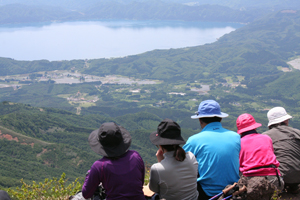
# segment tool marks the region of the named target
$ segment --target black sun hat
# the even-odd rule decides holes
[[[155,145],[174,145],[185,144],[185,140],[182,138],[181,133],[181,129],[179,125],[174,121],[166,118],[159,124],[156,131],[150,134],[150,141]]]
[[[91,147],[93,151],[103,156],[110,157],[117,157],[127,152],[131,144],[131,136],[130,134],[124,127],[120,126],[113,122],[108,122],[102,124],[99,129],[95,130],[90,134],[88,139],[90,147]]]

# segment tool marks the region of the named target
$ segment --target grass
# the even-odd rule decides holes
[[[189,107],[194,108],[198,106],[198,102],[197,101],[193,101],[189,100],[186,105]]]
[[[243,81],[245,77],[243,76],[237,76],[237,77],[239,81]]]
[[[233,81],[231,77],[227,77],[225,78],[227,82],[228,83],[233,83]]]
[[[63,98],[67,98],[71,96],[73,94],[61,94],[56,96]]]

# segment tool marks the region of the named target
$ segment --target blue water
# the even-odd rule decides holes
[[[156,49],[166,49],[187,47],[201,45],[214,42],[223,35],[243,26],[239,24],[229,23],[195,22],[171,21],[139,21],[129,20],[127,21],[107,20],[101,21],[88,21],[55,23],[41,23],[33,24],[0,26],[0,57],[6,57],[13,58],[17,60],[35,60],[46,59],[51,61],[56,60],[88,59],[101,58],[121,57],[129,55],[133,55],[142,53]]]

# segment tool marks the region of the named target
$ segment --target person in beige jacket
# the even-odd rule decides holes
[[[285,183],[285,187],[288,192],[295,193],[299,193],[300,175],[300,130],[293,128],[289,126],[289,121],[292,117],[286,111],[283,107],[273,107],[267,114],[269,122],[268,124],[269,130],[263,133],[271,137],[273,145],[275,155],[280,164],[279,169],[282,175],[282,177]]]
[[[149,188],[155,193],[159,194],[160,199],[173,200],[198,200],[197,181],[198,163],[194,155],[190,152],[186,152],[178,145],[182,144],[186,144],[184,140],[181,136],[181,130],[179,125],[175,121],[168,119],[164,119],[159,125],[156,131],[151,134],[150,137],[151,142],[159,148],[156,154],[159,163],[156,163],[151,166],[150,175]]]

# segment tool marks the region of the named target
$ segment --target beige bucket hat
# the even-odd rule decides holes
[[[268,119],[269,121],[268,126],[272,126],[271,125],[280,123],[292,118],[293,117],[289,115],[283,107],[275,107],[271,109],[270,109],[268,113],[267,114]]]

